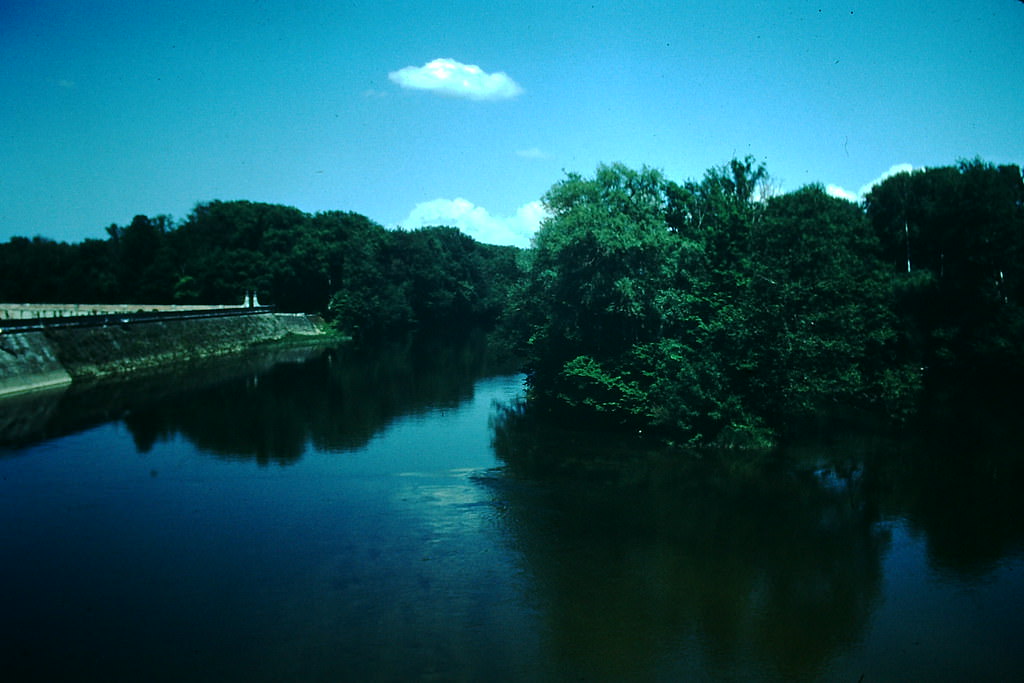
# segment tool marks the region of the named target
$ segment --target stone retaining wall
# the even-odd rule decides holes
[[[60,362],[53,344],[39,331],[15,335],[0,335],[0,396],[62,386],[72,383],[71,376]]]
[[[319,319],[300,314],[260,314],[225,317],[160,321],[81,328],[59,328],[15,334],[0,334],[0,396],[69,384],[73,380],[96,379],[239,352],[258,344],[279,341],[294,335],[312,336],[325,334],[326,330]]]

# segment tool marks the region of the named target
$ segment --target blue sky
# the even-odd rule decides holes
[[[23,234],[71,241],[104,236],[106,225],[129,223],[134,214],[186,216],[199,201],[245,199],[287,204],[311,212],[336,209],[360,212],[387,227],[454,224],[481,240],[525,245],[542,214],[537,200],[569,170],[590,175],[601,162],[654,166],[676,181],[701,177],[707,168],[750,154],[763,161],[783,192],[817,181],[851,197],[892,168],[946,165],[977,156],[996,163],[1024,163],[1024,4],[1016,0],[718,2],[417,2],[194,0],[0,0],[0,240]]]

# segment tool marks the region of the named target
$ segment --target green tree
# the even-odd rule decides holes
[[[297,296],[295,280],[303,278],[301,270],[297,271],[296,244],[302,242],[308,215],[292,207],[244,201],[227,202],[215,201],[198,205],[176,232],[175,237],[181,261],[177,290],[183,299],[184,293],[202,303],[239,303],[247,291],[256,291],[263,303],[278,303],[277,298],[285,298],[286,310],[292,310],[292,302],[302,297]]]
[[[891,283],[880,257],[880,245],[860,206],[827,195],[821,186],[811,186],[768,200],[763,219],[751,233],[752,278],[749,289],[749,309],[745,325],[761,342],[752,346],[753,384],[759,394],[756,400],[774,424],[794,415],[809,415],[835,405],[849,406],[881,401],[889,412],[904,412],[918,384],[917,373],[897,360],[895,320],[891,310]]]
[[[360,230],[360,238],[347,241],[344,248],[337,256],[336,264],[341,266],[335,282],[336,289],[329,303],[329,310],[339,329],[358,340],[366,340],[411,327],[414,318],[402,282],[393,277],[394,262],[389,246],[388,233],[378,226],[371,229]]]
[[[119,301],[121,297],[116,276],[116,257],[109,241],[97,239],[87,239],[75,246],[75,255],[66,272],[65,285],[65,301],[81,303],[107,303]]]
[[[549,215],[537,234],[529,280],[518,306],[529,334],[526,347],[530,387],[535,398],[606,412],[621,421],[633,421],[651,411],[645,400],[651,380],[636,364],[635,348],[656,341],[662,332],[658,303],[670,280],[670,237],[664,219],[667,187],[661,173],[648,167],[636,172],[622,165],[601,166],[592,180],[572,173],[543,197]]]
[[[709,171],[700,182],[669,183],[657,171],[601,166],[592,180],[571,174],[544,197],[550,213],[538,234],[528,281],[518,300],[532,396],[541,405],[567,406],[613,417],[618,423],[664,431],[690,443],[748,447],[771,445],[794,419],[837,405],[880,403],[895,411],[912,392],[915,379],[892,366],[895,337],[887,307],[890,289],[878,256],[878,241],[858,206],[827,196],[820,186],[775,198],[765,198],[766,170],[749,158]]]
[[[162,215],[151,218],[138,214],[127,227],[111,225],[107,230],[114,259],[119,301],[125,303],[158,303],[169,300],[175,280],[176,261],[169,239],[174,224],[170,217]]]
[[[757,278],[752,239],[766,212],[764,199],[770,180],[765,166],[750,156],[708,170],[699,182],[669,183],[666,222],[680,243],[682,258],[677,263],[673,295],[669,301],[673,328],[660,345],[657,389],[660,421],[687,436],[691,442],[736,446],[765,446],[774,440],[752,388],[752,379],[761,367],[758,358],[763,340],[757,325],[761,323],[752,296]]]
[[[69,293],[64,280],[74,259],[74,246],[37,236],[31,239],[23,237],[12,237],[0,250],[0,298],[7,301],[31,303],[35,302],[56,303],[67,302]]]
[[[898,290],[897,308],[909,356],[938,372],[986,367],[998,372],[1024,369],[1024,355],[1019,351],[1024,334],[1024,183],[1017,166],[996,166],[976,160],[949,167],[925,169],[892,177],[873,188],[866,198],[867,213],[884,248],[884,259],[890,263]]]

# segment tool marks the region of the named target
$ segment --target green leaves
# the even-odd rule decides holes
[[[865,200],[867,211],[880,240],[897,287],[896,309],[903,339],[918,364],[942,371],[953,371],[960,367],[986,367],[999,373],[1024,370],[1019,332],[1024,322],[1024,183],[1018,166],[996,166],[975,160],[948,167],[924,169],[889,178],[874,188]]]
[[[627,376],[604,367],[601,363],[589,356],[578,356],[564,364],[561,373],[564,384],[563,391],[560,397],[571,406],[585,405],[601,413],[609,413],[624,418],[645,412],[648,396],[638,383]]]
[[[633,171],[619,165],[599,167],[593,179],[571,174],[544,197],[551,214],[538,235],[529,281],[517,306],[527,321],[529,343],[525,347],[532,397],[612,417],[621,424],[640,425],[694,445],[763,447],[773,444],[793,416],[808,415],[830,404],[868,404],[878,400],[898,400],[909,393],[894,385],[914,378],[888,368],[895,340],[888,304],[891,292],[878,257],[879,244],[862,211],[814,186],[766,200],[767,173],[749,157],[709,171],[700,183],[671,184],[653,170]]]

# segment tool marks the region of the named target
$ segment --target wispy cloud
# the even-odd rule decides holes
[[[545,159],[548,155],[537,147],[516,151],[516,155],[522,158],[531,159]]]
[[[914,167],[908,163],[900,163],[892,166],[882,174],[873,180],[860,187],[856,193],[837,185],[831,184],[827,185],[826,191],[829,195],[855,202],[862,200],[871,190],[875,186],[892,176],[913,171]]]
[[[439,94],[476,100],[496,100],[513,98],[522,93],[524,89],[503,71],[489,74],[476,65],[464,64],[452,59],[438,58],[420,67],[408,66],[388,74],[389,79],[403,88],[435,92]]]
[[[546,213],[540,201],[534,201],[520,207],[513,216],[493,216],[483,207],[478,206],[463,198],[449,199],[441,198],[417,204],[400,226],[405,229],[414,229],[431,226],[444,226],[455,227],[482,243],[528,247]]]

